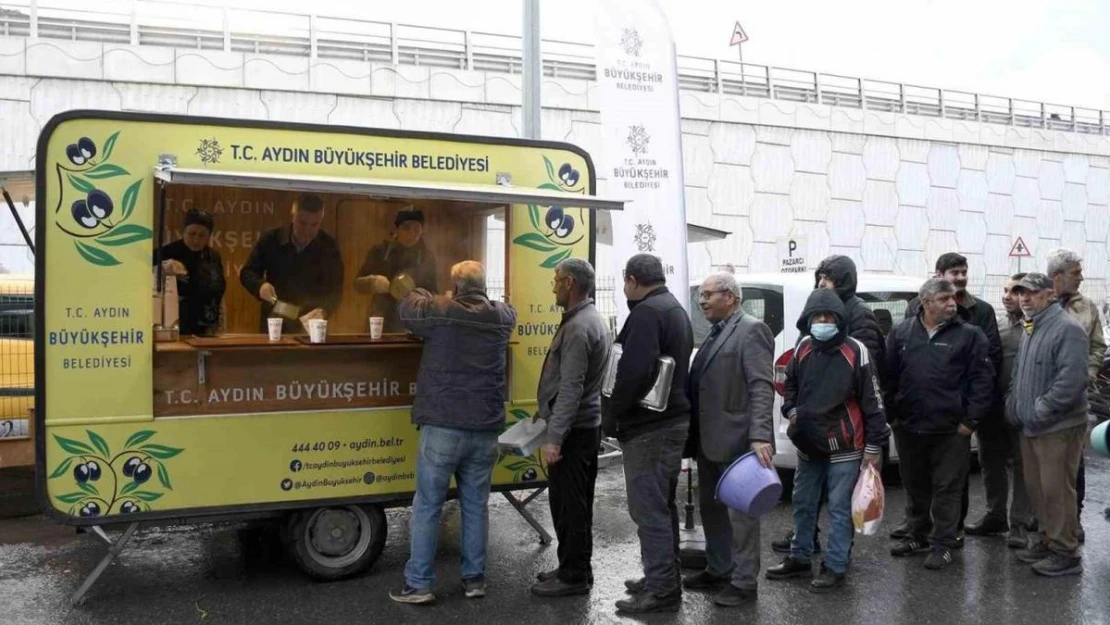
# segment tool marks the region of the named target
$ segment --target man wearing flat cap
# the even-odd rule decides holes
[[[1022,327],[1024,331],[1014,368],[1006,408],[1007,421],[1021,430],[1021,455],[1026,486],[1038,523],[1038,532],[1031,534],[1028,548],[1017,553],[1018,560],[1031,565],[1036,574],[1052,577],[1082,573],[1079,549],[1076,487],[1077,475],[1087,433],[1088,338],[1084,330],[1056,301],[1052,279],[1041,273],[1029,273],[1014,287],[1023,316]]]
[[[355,281],[356,292],[372,295],[369,315],[384,318],[383,331],[388,332],[404,332],[398,311],[399,300],[412,288],[422,288],[432,293],[437,292],[436,259],[422,239],[425,218],[422,212],[409,206],[398,212],[395,218],[395,230],[392,236],[374,247],[369,251]],[[391,286],[395,280],[405,289],[395,293]]]

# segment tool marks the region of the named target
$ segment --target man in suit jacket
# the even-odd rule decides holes
[[[755,601],[760,567],[759,538],[759,519],[730,510],[715,499],[715,487],[725,469],[738,457],[750,451],[756,452],[762,465],[771,468],[773,453],[773,339],[769,326],[743,310],[741,288],[732,274],[721,273],[708,276],[699,290],[699,306],[713,328],[693,361],[687,387],[691,403],[691,437],[698,447],[699,506],[706,538],[707,569],[684,578],[684,586],[689,589],[724,588],[714,597],[714,604],[725,607],[738,606]]]

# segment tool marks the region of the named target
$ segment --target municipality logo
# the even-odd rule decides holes
[[[651,138],[642,124],[629,127],[629,133],[626,139],[627,144],[634,154],[638,155],[642,155],[646,154],[648,145]]]
[[[196,153],[204,165],[214,163],[218,163],[220,158],[224,151],[217,139],[213,138],[201,139]]]
[[[639,57],[643,46],[643,41],[638,31],[634,28],[625,28],[622,32],[620,44],[626,55],[635,57]]]
[[[638,251],[642,253],[654,251],[654,246],[657,238],[653,226],[649,223],[636,225],[636,231],[633,239]]]

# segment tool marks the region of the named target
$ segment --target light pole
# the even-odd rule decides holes
[[[523,0],[523,36],[522,40],[523,78],[523,121],[524,137],[530,139],[541,139],[541,91],[542,71],[539,0]]]

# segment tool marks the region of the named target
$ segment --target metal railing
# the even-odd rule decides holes
[[[15,0],[0,7],[0,35],[241,52],[520,74],[522,70],[521,42],[518,36],[337,17],[253,10],[162,0],[100,0],[95,10],[64,8],[47,1]],[[931,117],[1103,135],[1110,134],[1110,112],[1094,109],[777,67],[679,55],[679,88],[687,91],[735,95]],[[544,76],[594,81],[596,74],[593,45],[545,39],[542,43]]]

